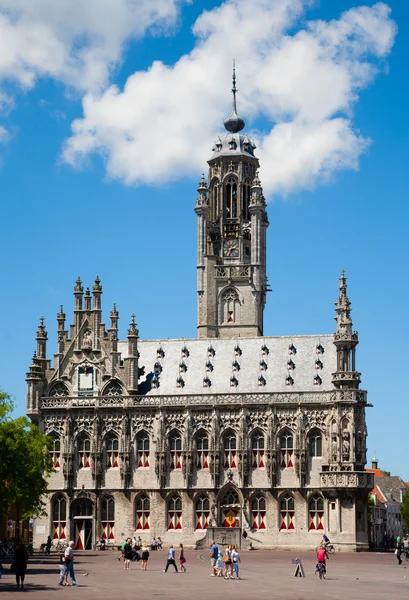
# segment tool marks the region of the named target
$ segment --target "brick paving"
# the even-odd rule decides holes
[[[58,557],[33,556],[30,561],[26,581],[26,591],[16,590],[14,576],[8,572],[8,565],[3,562],[6,571],[0,581],[1,598],[15,594],[29,594],[34,599],[44,600],[75,596],[76,600],[95,598],[99,600],[123,599],[142,596],[147,599],[163,598],[167,600],[201,598],[208,596],[212,599],[233,598],[237,600],[283,598],[294,600],[310,600],[319,596],[325,600],[382,599],[392,600],[409,597],[409,561],[399,567],[393,553],[383,553],[335,554],[329,558],[327,580],[321,581],[314,575],[315,555],[311,552],[302,553],[263,551],[242,551],[241,558],[240,581],[226,581],[221,578],[210,578],[210,567],[206,551],[186,551],[188,573],[175,574],[172,566],[166,574],[162,572],[166,561],[166,552],[151,552],[147,573],[141,571],[141,563],[131,563],[131,571],[124,572],[122,563],[118,562],[116,552],[76,553],[76,576],[78,585],[76,589],[57,586],[59,571]],[[297,556],[302,559],[306,578],[294,578],[294,566],[290,561]]]

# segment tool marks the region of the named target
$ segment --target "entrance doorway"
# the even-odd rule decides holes
[[[222,527],[227,528],[235,528],[240,527],[240,521],[241,507],[239,497],[237,491],[233,489],[229,489],[222,498],[220,504],[221,517],[221,521]]]
[[[93,534],[93,504],[91,500],[86,498],[81,498],[73,502],[71,508],[71,513],[73,525],[75,548],[77,550],[92,550]]]

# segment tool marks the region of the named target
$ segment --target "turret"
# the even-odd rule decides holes
[[[138,348],[138,342],[139,332],[136,326],[134,313],[132,314],[131,321],[128,331],[128,347],[127,370],[127,386],[129,394],[136,394],[138,390],[138,361],[139,357]]]
[[[57,315],[57,352],[54,356],[54,366],[58,374],[58,379],[61,375],[60,370],[61,362],[63,358],[65,350],[65,346],[67,339],[67,332],[65,329],[65,322],[66,316],[63,310],[63,305],[61,305],[59,313]]]
[[[102,286],[99,278],[97,274],[92,290],[93,296],[93,324],[92,322],[94,337],[94,343],[93,345],[94,349],[99,349],[100,345],[99,341],[104,335],[104,328],[101,323],[102,319],[102,309],[101,304]]]
[[[48,336],[44,323],[44,317],[41,317],[39,326],[36,334],[37,348],[37,359],[44,373],[47,367],[46,348]]]
[[[119,362],[118,343],[118,326],[119,314],[116,307],[116,304],[114,303],[112,311],[110,313],[111,326],[108,330],[108,339],[110,340],[111,350],[111,360],[112,370],[111,375],[114,376],[117,367]]]
[[[337,351],[337,369],[333,376],[333,385],[339,389],[355,389],[359,387],[360,379],[360,373],[356,371],[356,347],[359,342],[357,332],[353,330],[351,315],[351,303],[347,295],[347,290],[346,279],[343,269],[339,281],[339,296],[335,306],[337,328],[334,337],[334,341]]]
[[[31,365],[30,364],[29,371],[26,375],[27,389],[27,415],[36,423],[39,413],[40,406],[39,406],[44,386],[44,377],[42,367],[36,352],[34,352]]]
[[[77,338],[76,339],[75,347],[77,351],[80,346],[80,342],[78,334],[81,326],[82,318],[82,311],[83,289],[82,282],[79,276],[78,277],[75,284],[74,291],[75,304],[74,305],[74,324],[71,328],[71,339]]]

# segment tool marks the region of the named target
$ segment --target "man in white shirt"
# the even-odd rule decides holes
[[[58,585],[63,586],[63,582],[66,575],[69,573],[72,587],[76,585],[74,570],[74,554],[73,550],[74,546],[74,541],[70,541],[65,551],[64,556],[64,568],[61,574],[60,579]]]

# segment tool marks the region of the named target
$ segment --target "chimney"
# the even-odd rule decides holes
[[[372,459],[372,469],[377,470],[378,468],[378,460],[376,456],[376,454],[375,453]]]

